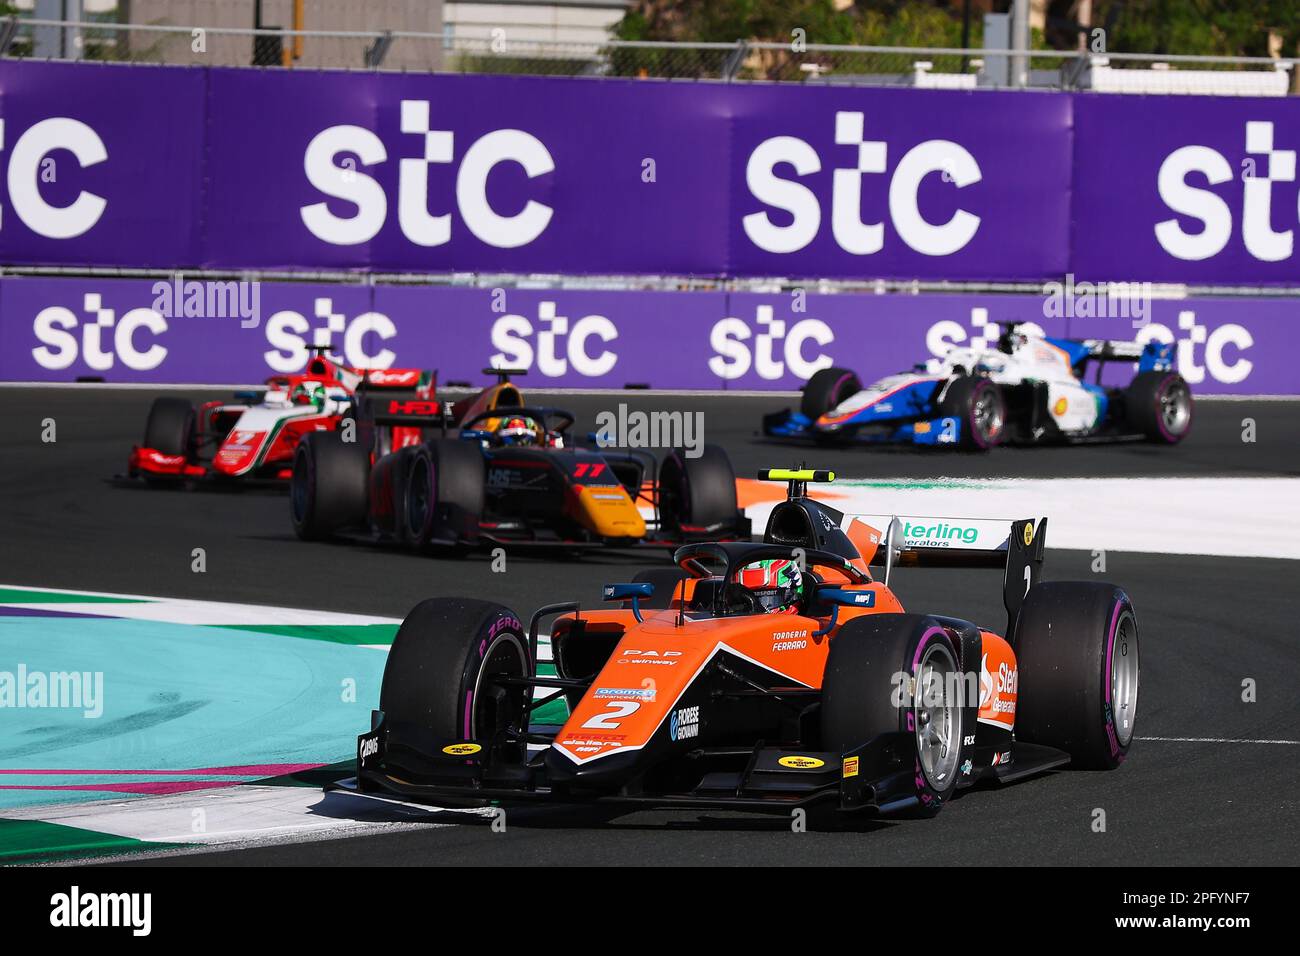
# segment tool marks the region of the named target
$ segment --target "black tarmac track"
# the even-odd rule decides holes
[[[1300,841],[1300,751],[1299,740],[1300,641],[1296,637],[1298,565],[1289,561],[1108,552],[1106,577],[1130,591],[1141,623],[1142,686],[1137,735],[1128,763],[1114,773],[1059,772],[1007,787],[967,791],[932,821],[813,822],[810,832],[793,833],[789,819],[730,813],[640,812],[613,819],[579,808],[511,810],[505,834],[475,823],[363,837],[170,857],[168,863],[239,864],[952,864],[1293,864]],[[302,544],[291,534],[284,495],[271,491],[164,491],[113,484],[131,444],[140,440],[152,391],[79,386],[63,388],[0,387],[5,413],[0,425],[1,582],[398,615],[426,596],[464,595],[503,600],[522,614],[555,600],[598,601],[600,584],[665,560],[661,553],[570,557],[510,555],[505,573],[494,573],[486,556],[446,561],[354,545]],[[794,449],[756,436],[760,415],[790,401],[786,399],[630,394],[533,397],[536,403],[568,406],[589,429],[597,411],[633,408],[702,411],[706,440],[726,446],[740,476],[802,460],[849,477],[1294,476],[1300,473],[1300,403],[1203,400],[1191,438],[1173,450],[1140,444],[999,450],[985,456],[858,449]],[[894,584],[906,606],[996,623],[1001,614],[998,572],[899,571]],[[1093,578],[1088,553],[1051,551],[1046,578]],[[207,573],[191,571],[191,551],[206,549]],[[1254,680],[1257,702],[1243,702],[1242,684]],[[47,418],[54,421],[57,441],[41,441]],[[1256,442],[1241,441],[1247,418],[1254,421]]]

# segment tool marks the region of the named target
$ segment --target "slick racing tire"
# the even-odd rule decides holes
[[[639,606],[644,609],[668,609],[671,605],[674,594],[678,589],[681,581],[687,576],[683,571],[675,568],[654,568],[640,571],[631,579],[635,583],[647,582],[654,585],[654,594],[639,601]]]
[[[739,527],[741,516],[738,506],[734,471],[726,452],[718,445],[704,444],[699,458],[688,458],[684,450],[675,450],[661,463],[658,479],[659,515],[662,529],[677,538],[730,532]]]
[[[956,418],[960,424],[961,433],[957,444],[960,449],[968,451],[985,451],[1001,443],[1006,430],[1007,413],[1005,399],[1000,388],[989,379],[977,376],[960,376],[949,381],[939,405],[938,416]]]
[[[154,400],[150,408],[145,429],[144,446],[166,455],[183,455],[189,458],[193,455],[195,431],[195,410],[191,403],[183,399],[171,397],[159,397]]]
[[[1191,427],[1193,415],[1193,402],[1190,388],[1181,375],[1172,371],[1146,371],[1138,374],[1125,391],[1125,409],[1130,428],[1153,442],[1176,444],[1186,437]]]
[[[819,370],[809,379],[802,390],[801,405],[801,413],[811,420],[815,420],[853,395],[863,389],[856,373],[839,367],[831,367]]]
[[[945,629],[932,617],[913,614],[880,614],[856,618],[846,623],[831,642],[823,680],[820,716],[823,749],[843,753],[856,749],[882,733],[902,732],[910,736],[914,746],[917,812],[926,817],[937,813],[956,787],[963,757],[963,734],[974,734],[974,710],[964,698],[966,681],[961,679],[959,647]],[[915,680],[917,691],[911,700],[899,691],[914,685],[899,680],[899,674]]]
[[[451,546],[476,540],[484,504],[486,470],[483,455],[477,444],[456,439],[437,439],[416,447],[411,454],[403,491],[404,497],[402,539],[418,550],[438,545]]]
[[[1137,622],[1132,605],[1124,590],[1101,582],[1047,582],[1031,588],[1019,613],[1014,641],[1019,673],[1015,731],[1018,739],[1063,750],[1071,755],[1073,767],[1084,769],[1114,769],[1124,760],[1133,739],[1140,673]]]
[[[390,770],[406,769],[414,776],[430,769],[424,755],[460,741],[481,741],[484,747],[504,729],[526,731],[531,693],[527,687],[501,688],[487,680],[493,675],[528,677],[534,673],[523,625],[509,608],[492,602],[459,598],[434,598],[419,603],[406,616],[391,646],[383,675],[380,704],[389,733],[386,761]],[[515,757],[522,760],[526,754],[525,742],[514,743]]]
[[[289,492],[291,518],[295,532],[302,540],[320,540],[346,528],[363,526],[367,516],[367,490],[369,475],[369,454],[359,442],[345,442],[338,432],[313,432],[304,437],[295,450]]]

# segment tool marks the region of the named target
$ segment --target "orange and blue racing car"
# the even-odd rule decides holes
[[[558,546],[564,548],[678,544],[688,541],[751,536],[749,521],[738,507],[734,472],[724,449],[704,443],[695,454],[676,449],[660,460],[645,450],[618,451],[584,445],[570,433],[575,416],[561,409],[526,405],[514,383],[504,381],[455,413],[456,434],[448,434],[445,420],[400,402],[361,411],[353,441],[334,431],[311,434],[297,446],[290,484],[291,517],[297,535],[307,541],[349,536],[425,551],[454,552],[482,546]],[[383,448],[381,435],[397,429],[418,431],[422,439],[397,447]]]
[[[982,780],[1011,781],[1063,765],[1112,770],[1124,760],[1133,739],[1139,680],[1137,620],[1125,591],[1105,583],[1040,582],[1047,520],[965,522],[976,532],[952,547],[935,547],[907,536],[926,520],[845,515],[807,496],[807,483],[832,479],[825,471],[760,472],[760,478],[789,481],[789,496],[772,511],[762,542],[694,543],[675,551],[675,564],[604,588],[605,610],[558,603],[536,610],[528,624],[507,606],[477,599],[430,599],[409,611],[391,648],[371,729],[359,736],[355,776],[331,786],[380,799],[433,803],[536,800],[636,807],[726,808],[782,812],[823,803],[844,811],[935,813],[959,790]],[[888,585],[894,566],[1003,567],[1007,628],[1001,634],[942,612],[908,613]],[[559,704],[562,713],[548,724],[536,718]]]

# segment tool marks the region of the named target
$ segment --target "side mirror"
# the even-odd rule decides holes
[[[831,603],[838,606],[853,607],[874,607],[876,595],[875,591],[857,591],[834,587],[818,587],[816,594],[817,598]]]
[[[849,607],[870,608],[875,606],[876,592],[872,591],[858,591],[835,587],[824,587],[818,587],[814,596],[816,600],[829,602],[832,606],[832,612],[827,623],[824,627],[813,633],[814,638],[823,636],[836,626],[838,618],[838,608],[842,606]]]
[[[643,621],[639,605],[639,600],[644,597],[649,597],[653,595],[655,589],[653,583],[647,582],[636,582],[632,583],[606,584],[603,589],[603,599],[609,601],[631,600],[634,617],[639,624]]]

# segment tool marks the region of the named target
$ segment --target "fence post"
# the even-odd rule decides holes
[[[392,31],[385,31],[383,34],[376,36],[374,42],[365,52],[365,66],[375,70],[381,66],[393,41]]]
[[[734,49],[729,55],[723,66],[723,79],[728,82],[733,82],[748,54],[748,41],[738,38]]]

